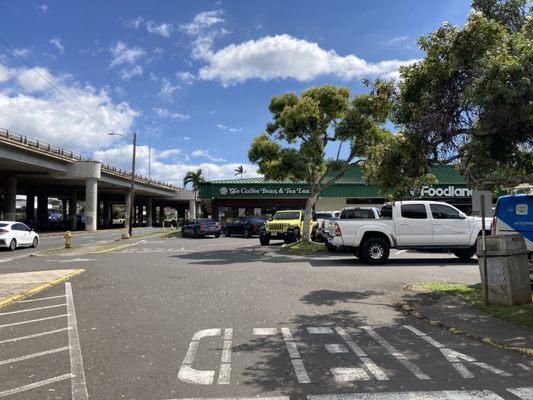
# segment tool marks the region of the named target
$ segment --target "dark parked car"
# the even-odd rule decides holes
[[[220,228],[219,224],[215,220],[207,218],[198,218],[188,221],[184,221],[181,232],[182,237],[204,237],[208,235],[211,235],[217,238],[220,236]]]
[[[229,237],[233,234],[237,234],[242,235],[245,237],[250,237],[253,235],[259,235],[261,230],[265,223],[265,219],[261,218],[253,217],[242,217],[230,223],[226,223],[224,226],[224,234]]]

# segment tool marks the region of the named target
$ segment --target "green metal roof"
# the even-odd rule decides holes
[[[455,166],[434,166],[431,170],[441,185],[444,184],[466,184],[466,180],[459,173]],[[274,185],[282,183],[290,184],[299,183],[306,183],[304,182],[295,182],[288,180],[269,180],[262,177],[258,177],[254,178],[235,179],[223,180],[217,180],[205,182],[202,184],[223,184],[227,185],[238,184],[272,184]],[[363,169],[359,166],[352,166],[347,169],[345,173],[335,184],[360,184],[367,185],[363,178]]]
[[[306,198],[309,192],[307,183],[303,182],[282,181],[268,180],[262,177],[254,178],[223,180],[204,182],[200,184],[200,197],[205,198],[233,199],[256,198]],[[364,182],[362,175],[362,167],[354,166],[348,169],[343,177],[334,184],[321,192],[322,197],[370,198],[382,198],[378,185],[369,185]],[[439,181],[435,187],[445,187],[452,185],[466,188],[466,182],[454,166],[439,166],[432,169],[433,173]]]

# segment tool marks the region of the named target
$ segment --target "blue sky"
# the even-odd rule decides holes
[[[245,164],[250,177],[256,170],[247,160],[248,147],[253,138],[262,132],[269,119],[268,106],[271,96],[289,91],[300,92],[309,86],[330,83],[347,86],[356,94],[364,91],[359,78],[394,77],[398,67],[423,56],[416,44],[417,37],[435,30],[444,21],[463,25],[469,10],[470,1],[361,1],[246,1],[112,1],[92,0],[88,2],[58,1],[2,1],[0,5],[2,20],[1,37],[80,107],[74,106],[51,88],[48,83],[0,44],[0,127],[74,150],[123,167],[128,167],[130,148],[123,139],[106,135],[109,130],[139,133],[139,167],[141,173],[148,174],[148,144],[151,148],[151,176],[168,181],[180,182],[186,170],[199,167],[212,179],[232,177],[236,165]]]

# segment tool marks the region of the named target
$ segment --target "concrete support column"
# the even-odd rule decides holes
[[[6,220],[13,221],[16,219],[16,201],[17,181],[17,177],[14,175],[9,175],[6,180],[6,185],[5,212],[4,217]]]
[[[196,217],[196,201],[194,200],[190,200],[189,203],[189,219],[195,219]]]
[[[150,198],[148,199],[147,208],[147,227],[152,227],[153,225],[153,210],[152,199]]]
[[[35,223],[35,195],[32,193],[27,193],[26,196],[26,224],[32,227]]]
[[[38,207],[37,214],[37,222],[39,226],[43,226],[47,224],[48,220],[48,195],[46,194],[39,194],[37,203]]]
[[[85,230],[89,232],[95,232],[97,229],[97,208],[98,204],[97,195],[97,180],[92,178],[86,180],[85,201]]]
[[[126,191],[125,200],[125,214],[124,219],[125,219],[124,223],[124,227],[126,231],[129,231],[131,210],[131,198],[132,194],[131,190]]]
[[[71,195],[69,199],[69,218],[68,216],[70,229],[73,231],[77,230],[77,205],[76,207],[77,201],[77,192],[74,188],[71,193]]]

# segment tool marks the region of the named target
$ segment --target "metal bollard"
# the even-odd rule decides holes
[[[67,231],[64,235],[65,244],[65,248],[68,249],[72,247],[72,240],[71,242],[72,235],[70,231]]]

